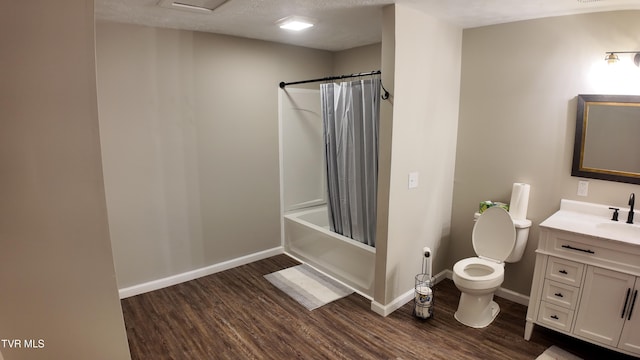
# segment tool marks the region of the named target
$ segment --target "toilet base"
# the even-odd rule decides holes
[[[457,311],[455,312],[454,317],[457,321],[467,326],[475,328],[483,328],[492,323],[497,316],[500,310],[499,305],[493,301],[493,293],[485,295],[478,296],[462,293]]]

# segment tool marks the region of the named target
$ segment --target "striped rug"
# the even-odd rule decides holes
[[[305,264],[301,264],[296,266],[281,270],[264,276],[269,282],[294,299],[309,310],[313,310],[326,304],[351,294],[353,290],[337,282],[309,266]]]

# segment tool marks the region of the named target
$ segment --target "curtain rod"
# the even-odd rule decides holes
[[[361,73],[349,74],[345,75],[333,76],[321,78],[306,80],[291,82],[280,82],[279,87],[283,89],[288,85],[293,85],[314,82],[319,82],[336,80],[348,78],[369,76],[372,75],[377,75],[381,74],[381,70],[376,70],[368,72]],[[381,86],[385,93],[380,97],[384,100],[389,99],[389,93],[384,87],[381,81]]]

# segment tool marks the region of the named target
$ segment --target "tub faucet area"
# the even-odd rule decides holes
[[[627,223],[629,224],[633,224],[634,211],[635,195],[636,194],[632,193],[630,195],[628,204],[630,207],[628,215]]]

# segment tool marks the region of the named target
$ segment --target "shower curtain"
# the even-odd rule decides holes
[[[321,107],[323,120],[328,199],[330,230],[371,246],[375,246],[376,211],[378,159],[379,108],[380,102],[380,78],[374,78],[336,84],[321,84]]]

